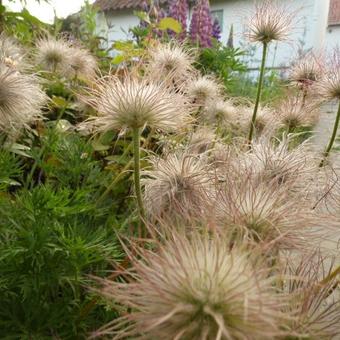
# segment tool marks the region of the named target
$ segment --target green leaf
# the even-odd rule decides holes
[[[182,26],[180,22],[172,18],[168,17],[167,18],[163,18],[159,23],[159,29],[164,30],[170,29],[176,33],[181,33],[182,31]]]
[[[68,103],[67,102],[63,97],[58,96],[54,96],[53,95],[52,100],[56,107],[60,108],[64,108],[66,107]]]
[[[125,62],[126,56],[125,56],[121,54],[120,55],[116,55],[112,60],[111,63],[115,65],[117,65],[123,62],[124,60]]]
[[[123,51],[127,51],[135,49],[134,48],[134,43],[131,41],[117,41],[113,43],[112,46],[115,50]]]

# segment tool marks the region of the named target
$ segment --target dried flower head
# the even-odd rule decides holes
[[[329,259],[323,256],[318,251],[310,255],[304,255],[301,260],[293,259],[289,259],[288,263],[283,276],[285,284],[284,288],[291,298],[290,307],[296,313],[297,317],[289,326],[291,330],[292,334],[299,334],[305,338],[316,339],[337,339],[340,335],[340,304],[338,287],[339,281],[336,275],[332,278],[335,268],[334,263],[334,259]]]
[[[299,201],[290,195],[289,191],[286,186],[279,186],[274,180],[271,183],[254,181],[254,175],[252,169],[245,171],[237,170],[235,166],[234,173],[226,177],[224,184],[217,193],[215,206],[218,224],[225,232],[229,232],[237,242],[246,242],[250,244],[260,244],[269,250],[290,249],[303,246],[306,241],[303,237],[303,231],[310,226],[308,218],[309,210]]]
[[[286,40],[290,31],[292,23],[294,17],[294,13],[292,13],[286,8],[276,2],[272,0],[265,0],[263,1],[258,1],[255,7],[255,11],[249,22],[249,31],[247,35],[252,42],[259,42],[268,44],[272,41],[279,41]]]
[[[47,98],[44,92],[40,89],[36,76],[23,74],[0,63],[0,130],[7,133],[14,133],[23,128],[33,121],[41,118],[41,108],[45,103]]]
[[[275,114],[282,125],[287,128],[288,131],[291,132],[295,129],[301,127],[311,126],[315,125],[318,121],[320,112],[319,105],[320,104],[310,99],[306,103],[304,99],[297,96],[289,95],[284,98],[279,104],[275,110]]]
[[[3,33],[1,33],[0,36],[0,59],[2,63],[9,67],[10,67],[21,70],[26,68],[27,66],[23,59],[24,59],[24,52],[20,46],[11,38],[7,36]]]
[[[97,62],[95,58],[88,50],[78,47],[71,47],[69,51],[68,58],[70,67],[73,72],[70,72],[70,76],[77,77],[81,77],[87,79],[92,79],[96,76],[96,72],[98,68]]]
[[[216,142],[217,138],[215,132],[211,129],[205,126],[201,127],[193,133],[190,137],[189,144],[187,147],[187,149],[189,153],[198,154],[202,154],[213,148]]]
[[[214,99],[216,100],[210,100],[206,103],[204,113],[204,118],[208,123],[216,125],[222,125],[231,124],[237,116],[238,111],[236,107],[231,100]]]
[[[70,51],[71,44],[62,38],[56,39],[53,37],[49,36],[46,38],[42,38],[37,41],[36,46],[37,50],[36,55],[36,62],[45,70],[51,72],[57,72],[63,75],[67,75],[71,72],[69,59]]]
[[[147,68],[147,72],[152,78],[164,80],[165,79],[172,82],[176,85],[180,85],[184,82],[189,78],[192,78],[193,74],[195,73],[192,65],[194,61],[194,57],[192,51],[185,49],[177,44],[171,43],[173,44],[160,44],[157,46],[150,49],[150,60]]]
[[[272,109],[268,107],[259,107],[256,118],[255,123],[255,130],[258,135],[271,135],[276,131],[279,126],[276,118]],[[249,130],[253,113],[253,108],[246,106],[238,106],[238,114],[235,121],[239,126],[244,133],[247,133]]]
[[[115,339],[135,338],[154,339],[247,339],[251,334],[251,339],[272,339],[282,333],[279,328],[280,320],[283,316],[280,310],[285,304],[273,287],[273,278],[269,278],[267,269],[255,261],[251,261],[249,254],[237,249],[230,250],[224,238],[215,236],[211,238],[194,233],[190,238],[173,232],[168,238],[160,244],[157,253],[143,249],[137,249],[138,256],[131,255],[132,269],[124,271],[127,281],[123,283],[102,280],[103,287],[102,294],[106,297],[125,307],[130,308],[131,312],[115,320],[95,335],[113,334]]]
[[[321,80],[316,85],[315,90],[323,99],[327,100],[331,100],[335,99],[340,100],[340,47],[338,46],[333,50],[333,54],[329,62],[328,68],[325,73]]]
[[[213,77],[209,76],[203,76],[194,80],[190,80],[187,86],[188,95],[191,100],[198,105],[204,106],[208,101],[212,100],[216,100],[220,95],[222,90],[221,86]]]
[[[183,153],[178,155],[176,154],[169,155],[166,159],[155,158],[151,160],[152,170],[143,171],[144,178],[142,181],[145,187],[145,192],[144,197],[146,210],[151,216],[158,217],[168,217],[181,216],[196,217],[203,214],[208,205],[207,193],[209,181],[206,167],[198,156]]]
[[[313,52],[309,52],[301,58],[294,63],[290,70],[288,77],[290,81],[298,86],[303,89],[307,89],[311,86],[316,82],[322,78],[323,72],[323,64],[320,57],[317,57]]]
[[[136,77],[128,76],[122,80],[115,76],[109,76],[98,80],[95,88],[89,90],[88,96],[83,98],[84,101],[97,110],[99,115],[90,119],[89,123],[95,125],[97,131],[105,131],[113,129],[117,130],[121,130],[143,128],[147,126],[164,131],[176,131],[185,127],[190,120],[190,106],[183,96],[169,89],[165,83],[155,83],[150,81],[146,78],[141,79]]]
[[[307,141],[294,148],[290,146],[293,137],[283,137],[283,139],[274,143],[269,138],[261,138],[257,141],[253,143],[251,151],[245,155],[246,162],[246,166],[253,168],[254,176],[261,182],[273,183],[274,182],[281,185],[289,183],[291,185],[295,184],[302,186],[316,174],[317,168],[317,161],[309,149]]]

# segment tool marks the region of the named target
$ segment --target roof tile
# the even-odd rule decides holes
[[[328,24],[331,25],[340,25],[340,0],[330,0],[330,7],[329,11]]]

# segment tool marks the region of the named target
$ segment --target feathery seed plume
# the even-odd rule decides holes
[[[198,105],[204,106],[209,100],[216,100],[220,96],[222,89],[221,85],[211,76],[202,76],[194,80],[190,81],[187,86],[188,95],[191,100]]]
[[[161,339],[169,340],[174,339],[246,339],[251,335],[251,339],[272,339],[283,333],[279,328],[280,321],[286,316],[280,311],[287,304],[282,297],[275,292],[274,279],[268,276],[268,270],[263,267],[260,262],[250,258],[250,254],[237,249],[230,250],[225,238],[214,235],[210,238],[195,232],[189,237],[173,231],[171,235],[159,245],[157,253],[139,247],[135,252],[138,256],[130,254],[132,266],[131,270],[125,270],[122,274],[126,277],[128,282],[115,282],[107,280],[98,280],[103,286],[102,295],[122,306],[120,310],[128,307],[131,311],[110,323],[96,334],[100,336],[110,334],[116,339],[134,338]]]
[[[98,80],[95,87],[89,90],[88,96],[83,97],[84,101],[98,111],[98,116],[92,118],[86,123],[93,124],[98,131],[119,130],[123,131],[127,129],[140,129],[146,126],[168,132],[177,131],[185,127],[191,121],[190,114],[191,106],[182,95],[168,89],[165,83],[159,83],[150,81],[146,78],[141,79],[133,76],[127,76],[122,80],[112,75]]]
[[[71,48],[71,44],[67,40],[63,38],[55,39],[54,37],[48,36],[49,37],[39,39],[36,44],[37,51],[36,54],[36,62],[43,67],[44,70],[51,72],[57,72],[64,76],[68,76],[71,71],[70,67],[69,58]]]
[[[98,67],[97,62],[93,55],[87,50],[83,48],[79,47],[71,47],[69,51],[69,65],[73,72],[70,72],[70,76],[75,77],[79,76],[86,79],[91,79],[95,78]]]
[[[19,131],[24,127],[28,127],[29,123],[41,118],[41,108],[47,102],[47,97],[44,92],[40,89],[37,79],[34,75],[23,74],[0,63],[0,130],[7,133],[13,133]]]
[[[147,212],[152,216],[157,217],[181,217],[186,216],[195,217],[203,215],[209,204],[208,197],[208,191],[209,179],[206,166],[198,156],[183,153],[178,155],[174,154],[170,155],[165,159],[153,158],[151,162],[153,169],[149,170],[143,172],[144,177],[142,181],[145,187],[145,192],[144,197]]]
[[[190,78],[192,78],[195,72],[193,67],[194,57],[192,51],[185,49],[177,44],[171,43],[173,44],[159,44],[158,46],[150,48],[150,60],[147,69],[147,74],[152,78],[158,80],[162,80],[166,79],[170,82],[174,82],[174,85],[179,86]]]
[[[280,41],[287,40],[292,24],[294,17],[294,13],[291,13],[288,9],[283,6],[272,0],[266,0],[262,1],[258,1],[255,6],[255,11],[250,19],[249,24],[249,31],[247,34],[250,41],[255,42],[259,42],[268,44],[272,41]]]

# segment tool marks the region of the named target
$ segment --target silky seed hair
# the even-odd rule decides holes
[[[171,84],[175,86],[181,85],[190,78],[191,79],[196,74],[193,64],[195,60],[193,50],[189,50],[174,42],[167,44],[160,44],[149,49],[149,54],[150,58],[145,72],[152,78],[156,80],[167,80]]]
[[[191,217],[193,218],[204,215],[208,209],[209,203],[209,182],[210,180],[206,166],[199,156],[185,153],[172,154],[163,159],[155,157],[150,160],[151,166],[151,170],[144,170],[142,174],[143,178],[145,207],[149,215],[157,218],[186,217]]]
[[[336,270],[336,258],[323,255],[320,249],[318,249],[312,253],[304,253],[302,257],[298,258],[291,256],[287,259],[287,263],[283,271],[283,287],[289,297],[290,295],[289,313],[295,312],[297,317],[287,325],[290,329],[292,334],[300,334],[315,339],[337,339],[340,335],[340,331],[339,327],[340,321],[340,307],[339,292],[337,288],[339,282],[336,276],[331,277],[332,273]]]
[[[217,223],[222,230],[234,236],[234,242],[246,244],[252,247],[260,245],[264,249],[277,251],[282,250],[302,249],[311,242],[311,238],[306,238],[305,235],[311,235],[309,232],[313,226],[319,222],[319,220],[314,220],[314,216],[310,212],[310,207],[306,206],[299,196],[292,195],[288,185],[280,185],[274,180],[270,182],[254,180],[254,173],[253,169],[249,169],[245,170],[234,165],[233,167],[229,167],[229,171],[216,193],[215,204]],[[234,173],[230,173],[233,169]]]
[[[318,122],[320,114],[320,102],[314,100],[310,98],[306,101],[303,97],[294,95],[287,95],[283,100],[278,103],[274,109],[274,114],[279,122],[290,132],[295,129],[300,127],[304,127],[313,126]]]
[[[340,100],[340,46],[335,47],[329,60],[327,66],[326,71],[321,79],[315,87],[315,91],[322,99],[327,100]]]
[[[3,64],[0,64],[0,130],[8,134],[16,135],[24,128],[34,121],[42,118],[42,107],[47,103],[47,97],[40,87],[37,77],[34,75],[23,74]]]
[[[303,89],[308,89],[322,78],[324,70],[323,62],[321,56],[317,56],[314,52],[309,52],[297,60],[292,66],[289,72],[288,77],[289,81],[294,84]]]
[[[198,78],[189,81],[187,85],[187,94],[190,99],[194,103],[199,106],[204,106],[207,102],[211,100],[215,100],[220,97],[222,92],[222,88],[220,84],[211,76],[202,76]]]
[[[255,10],[249,21],[248,25],[249,29],[247,35],[251,42],[269,43],[272,41],[283,41],[288,39],[292,26],[293,21],[295,14],[290,11],[285,7],[281,5],[276,1],[272,0],[265,0],[263,1],[257,1],[255,5]]]
[[[208,100],[205,106],[203,116],[204,121],[212,125],[223,125],[221,126],[230,125],[237,117],[237,108],[231,100],[216,99]]]
[[[47,36],[47,37],[39,39],[36,43],[36,53],[35,55],[36,63],[40,65],[45,71],[52,72],[57,72],[64,76],[69,76],[71,71],[70,64],[70,59],[71,45],[65,38],[61,37],[57,39],[51,36]]]
[[[19,70],[26,70],[28,67],[28,65],[24,59],[25,53],[23,50],[13,38],[9,37],[3,32],[0,35],[0,59],[1,63],[5,64],[7,67],[12,68]]]
[[[220,339],[246,339],[251,334],[252,339],[272,339],[285,333],[279,327],[286,315],[281,312],[286,304],[285,298],[275,291],[275,276],[269,277],[268,271],[254,251],[251,255],[246,251],[235,247],[231,249],[224,237],[214,234],[210,237],[205,233],[193,232],[188,236],[168,226],[168,230],[172,230],[171,234],[163,241],[159,241],[156,252],[139,247],[130,253],[131,269],[125,270],[120,274],[126,278],[126,282],[99,280],[102,285],[102,296],[114,302],[123,315],[93,335],[96,336],[110,335],[117,339],[135,338],[146,339],[205,339],[209,340]]]
[[[97,70],[98,72],[98,67],[97,62],[94,56],[87,50],[81,47],[75,46],[70,48],[69,53],[69,63],[72,73],[71,71],[69,77],[80,77],[86,79],[93,80],[96,76]]]
[[[94,125],[94,129],[99,132],[111,130],[117,130],[124,131],[128,129],[142,129],[147,126],[154,129],[166,132],[177,132],[185,128],[192,120],[190,114],[192,110],[192,106],[184,96],[179,93],[169,89],[166,83],[153,82],[146,78],[128,75],[122,79],[114,75],[111,75],[97,80],[93,88],[88,89],[88,95],[82,96],[82,100],[91,106],[98,112],[98,116],[90,118],[87,124]]]

